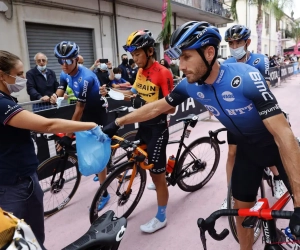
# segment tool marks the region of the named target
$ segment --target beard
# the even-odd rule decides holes
[[[186,76],[188,83],[194,83],[198,81],[206,74],[207,70],[206,64],[202,63],[196,67],[193,71],[191,70],[186,70],[183,72]]]

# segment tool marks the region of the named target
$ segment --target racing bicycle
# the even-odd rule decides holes
[[[44,193],[44,216],[49,216],[63,209],[70,201],[75,194],[79,186],[81,179],[81,174],[78,167],[78,160],[76,154],[76,144],[72,144],[72,146],[68,148],[64,147],[59,153],[59,155],[54,156],[46,160],[40,164],[37,170],[40,185]],[[109,173],[114,170],[115,166],[119,163],[127,161],[127,152],[120,148],[118,149],[113,149],[111,155],[107,168],[108,172]],[[134,140],[137,132],[138,131],[134,130],[122,135],[122,138],[129,140]],[[65,135],[62,133],[49,136],[43,135],[42,136],[49,141],[54,140],[56,141]],[[123,106],[108,112],[114,112],[116,115],[127,110],[127,107]],[[75,141],[75,137],[72,137],[73,141]],[[118,143],[118,141],[114,141],[113,143]]]
[[[148,164],[148,161],[145,144],[140,144],[140,141],[131,142],[115,136],[113,138],[119,139],[121,143],[112,146],[116,148],[120,147],[127,151],[130,158],[129,161],[116,166],[115,170],[110,174],[98,190],[93,199],[90,210],[90,223],[94,222],[106,209],[115,211],[117,217],[123,217],[127,218],[133,211],[139,202],[143,194],[145,188],[147,175],[145,170],[153,168],[153,164]],[[198,117],[192,114],[188,116],[177,120],[177,122],[182,121],[184,125],[183,131],[180,140],[173,141],[169,141],[168,144],[179,144],[175,160],[174,169],[171,173],[166,172],[166,179],[168,186],[177,184],[184,191],[189,192],[193,192],[202,188],[213,176],[218,166],[220,157],[220,151],[219,144],[213,137],[203,137],[195,140],[187,146],[184,142],[184,138],[189,135],[190,130],[187,130],[188,126],[195,127],[198,121]],[[106,189],[111,198],[102,211],[98,211],[98,206]],[[185,147],[182,153],[182,147]],[[125,177],[130,176],[130,178]]]

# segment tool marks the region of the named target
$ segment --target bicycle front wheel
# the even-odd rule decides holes
[[[65,160],[59,156],[55,156],[48,159],[40,164],[37,170],[40,185],[44,193],[43,203],[44,205],[44,216],[48,216],[53,214],[64,208],[74,195],[76,192],[81,180],[81,175],[78,168],[78,164],[77,157],[72,155],[73,156],[69,156],[64,167],[63,165]],[[64,168],[64,173],[61,179],[60,177],[61,171]],[[55,173],[55,177],[51,185],[51,182]]]
[[[177,183],[180,188],[184,191],[189,192],[193,192],[201,188],[211,179],[215,172],[218,166],[220,158],[220,151],[218,143],[214,140],[209,137],[203,137],[194,141],[185,149],[180,158],[178,162],[176,171],[180,177]]]
[[[134,162],[127,162],[119,166],[109,175],[105,181],[100,187],[94,197],[91,205],[90,212],[90,222],[92,223],[100,216],[109,210],[113,210],[117,218],[123,217],[127,218],[133,211],[139,202],[141,198],[145,188],[146,182],[146,171],[135,165]],[[101,211],[98,211],[99,204],[104,196],[106,190],[110,197],[109,201]]]
[[[235,240],[239,243],[237,231],[236,226],[236,221],[234,216],[230,216],[228,217],[230,229]],[[254,243],[257,241],[261,233],[262,221],[260,220],[259,219],[254,228]],[[232,209],[234,205],[234,201],[232,195],[231,183],[228,188],[227,203],[227,207],[228,209]],[[257,200],[265,197],[265,193],[263,181],[262,181],[259,188],[258,193]]]

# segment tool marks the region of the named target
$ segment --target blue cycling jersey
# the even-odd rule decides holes
[[[269,62],[268,58],[264,55],[262,54],[258,54],[252,53],[250,52],[249,56],[246,62],[245,63],[258,69],[266,81],[270,81],[269,68]],[[224,63],[236,63],[237,61],[234,57],[230,57],[230,58],[223,62]]]
[[[79,66],[77,74],[75,76],[71,76],[62,72],[60,76],[60,84],[58,89],[63,89],[65,92],[68,86],[73,90],[74,94],[77,98],[77,102],[81,102],[86,103],[85,110],[91,110],[91,111],[95,108],[103,108],[102,106],[104,102],[101,98],[99,91],[100,83],[96,75],[90,70],[83,66]]]
[[[182,80],[166,98],[167,102],[174,107],[181,103],[189,97],[193,98],[204,105],[228,130],[236,136],[237,141],[242,141],[248,143],[259,143],[259,145],[266,145],[274,142],[273,137],[266,128],[262,120],[271,116],[276,115],[281,113],[280,107],[277,103],[276,99],[267,86],[264,78],[257,69],[248,65],[241,63],[232,63],[228,64],[221,64],[218,76],[213,84],[206,84],[200,85],[196,83],[188,83],[186,78]]]

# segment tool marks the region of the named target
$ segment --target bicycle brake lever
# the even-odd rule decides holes
[[[200,227],[199,226],[200,232],[200,237],[203,247],[204,250],[207,250],[206,239],[205,235],[205,231]]]

